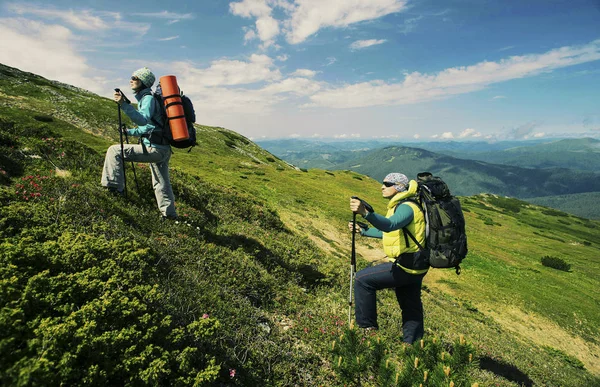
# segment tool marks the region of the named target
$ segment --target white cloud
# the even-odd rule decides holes
[[[290,20],[286,22],[287,38],[288,42],[292,44],[297,44],[302,42],[322,28],[331,27],[345,27],[358,22],[376,19],[389,14],[399,12],[404,9],[406,5],[406,1],[400,0],[330,0],[326,1],[320,0],[295,0],[296,7],[293,12]]]
[[[356,138],[360,138],[362,136],[358,133],[354,133],[352,134],[346,134],[334,135],[333,137],[336,139]]]
[[[273,44],[277,36],[282,32],[281,25],[283,25],[287,40],[290,44],[299,44],[323,28],[332,27],[336,28],[345,27],[358,22],[373,20],[389,14],[399,12],[405,9],[407,1],[403,0],[297,0],[293,2],[284,0],[244,0],[236,2],[230,2],[229,9],[232,14],[246,18],[252,18],[256,19],[254,28],[255,36],[246,32],[245,39],[257,37],[262,41],[265,48]],[[273,17],[273,8],[281,8],[288,17],[280,22]]]
[[[164,38],[157,39],[160,41],[169,41],[174,40],[179,38],[179,35],[175,35],[177,36],[173,36]]]
[[[223,59],[212,62],[208,68],[197,68],[190,62],[162,63],[148,63],[156,74],[168,70],[178,75],[178,82],[187,94],[194,100],[202,101],[202,110],[216,114],[229,114],[234,111],[238,114],[246,114],[259,115],[272,112],[275,105],[294,99],[304,98],[317,92],[322,88],[321,83],[305,77],[293,76],[285,79],[273,63],[273,59],[265,55],[254,54],[246,60],[235,60]]]
[[[388,40],[382,39],[378,40],[374,39],[369,39],[371,40],[360,40],[353,42],[350,46],[351,49],[355,50],[364,48],[385,43]]]
[[[247,18],[256,18],[255,29],[249,29],[245,35],[245,40],[253,39],[257,37],[262,41],[265,48],[273,44],[276,36],[279,34],[280,30],[278,21],[271,16],[272,9],[267,0],[243,0],[240,2],[233,2],[229,4],[230,12],[235,15]]]
[[[434,100],[456,95],[480,90],[491,84],[509,80],[533,76],[560,68],[593,61],[600,60],[600,39],[581,46],[568,46],[552,50],[542,54],[535,54],[520,56],[514,56],[495,62],[482,62],[469,66],[450,68],[433,75],[423,74],[416,72],[406,75],[404,81],[399,83],[387,83],[381,80],[348,85],[324,90],[311,97],[312,102],[321,106],[335,108],[351,108],[384,105],[401,105]]]
[[[467,128],[458,135],[458,138],[466,138],[470,137],[475,138],[480,137],[483,135],[481,133],[476,131],[476,130],[471,128]]]
[[[454,136],[452,132],[444,132],[440,137],[440,138],[445,139],[454,139]]]
[[[151,18],[166,19],[170,20],[172,22],[176,22],[182,20],[189,20],[194,18],[193,14],[189,13],[183,14],[175,13],[167,11],[160,11],[162,12],[146,13],[134,13],[131,15],[147,17]]]
[[[278,83],[274,83],[270,84],[261,90],[269,94],[276,94],[291,93],[300,96],[308,96],[313,94],[318,91],[321,87],[319,83],[309,79],[303,78],[287,78]]]
[[[542,132],[536,132],[538,133],[534,133],[533,136],[535,138],[541,138],[546,136],[546,133]]]
[[[37,74],[50,79],[81,87],[101,94],[104,90],[104,79],[100,77],[90,77],[96,72],[86,62],[85,58],[77,53],[74,42],[75,38],[70,30],[63,26],[46,24],[21,18],[5,18],[0,20],[0,62],[4,64]]]
[[[63,10],[57,9],[51,6],[40,6],[32,4],[23,3],[19,4],[15,3],[9,3],[6,7],[8,11],[21,15],[33,15],[48,20],[59,20],[74,28],[84,31],[109,33],[115,30],[123,30],[139,36],[145,35],[150,28],[150,24],[145,23],[124,22],[122,15],[117,12],[105,12],[89,10]]]
[[[172,66],[172,69],[176,71],[190,83],[202,88],[216,86],[227,86],[249,84],[265,81],[273,81],[282,78],[280,71],[274,67],[272,59],[266,55],[252,54],[248,61],[222,59],[213,61],[210,67],[205,69],[199,69],[186,62],[179,62],[165,65],[165,67]]]
[[[305,77],[310,78],[314,77],[317,73],[317,72],[312,70],[306,69],[297,69],[296,71],[292,73],[292,76]]]
[[[11,3],[7,5],[7,9],[10,11],[20,15],[31,14],[47,19],[58,19],[76,28],[83,30],[104,30],[109,28],[109,24],[104,21],[100,16],[93,15],[91,11],[87,10],[76,12],[72,10],[60,10],[52,8],[45,8],[36,6],[32,4],[21,4]]]
[[[506,96],[498,95],[499,96],[495,96],[491,99],[495,100],[500,99],[504,99],[508,98]]]

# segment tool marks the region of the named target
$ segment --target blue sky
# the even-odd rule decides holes
[[[73,1],[0,2],[0,63],[81,87],[108,97],[115,86],[128,90],[128,79],[134,69],[147,65],[157,76],[175,74],[182,90],[194,100],[199,123],[229,128],[253,139],[301,137],[334,138],[389,138],[403,140],[483,140],[525,139],[564,136],[600,136],[600,0],[458,0],[436,1],[366,0],[214,0],[168,2],[160,1],[79,1],[74,5]]]

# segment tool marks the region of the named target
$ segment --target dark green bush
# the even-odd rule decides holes
[[[558,270],[565,271],[570,271],[571,267],[571,265],[565,262],[563,259],[555,257],[549,256],[545,256],[541,258],[541,262],[543,266],[550,267]]]
[[[495,206],[514,213],[519,213],[522,207],[528,204],[517,199],[491,196],[486,199],[489,203]]]
[[[33,118],[38,121],[43,122],[53,122],[54,120],[51,116],[43,115],[35,115]]]

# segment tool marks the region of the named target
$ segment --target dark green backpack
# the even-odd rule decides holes
[[[465,228],[465,221],[460,202],[457,198],[451,195],[447,185],[441,178],[433,176],[428,172],[422,172],[417,175],[418,188],[417,201],[423,211],[426,223],[426,246],[421,246],[414,237],[406,229],[405,231],[426,255],[430,266],[436,268],[456,268],[456,274],[460,274],[460,264],[467,254],[467,238]]]

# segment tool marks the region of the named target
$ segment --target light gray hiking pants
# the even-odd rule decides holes
[[[171,149],[160,149],[139,144],[124,144],[124,151],[125,161],[149,163],[152,175],[152,182],[159,210],[163,216],[176,216],[175,202],[169,175],[169,162],[171,155]],[[106,154],[101,183],[105,187],[113,187],[120,191],[124,191],[124,184],[123,165],[121,161],[121,144],[109,146]]]

